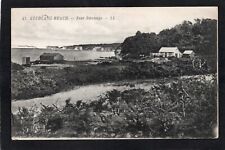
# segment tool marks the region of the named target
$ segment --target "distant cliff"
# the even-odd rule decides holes
[[[37,48],[37,47],[29,45],[13,45],[10,47],[15,48]]]
[[[60,47],[63,49],[67,49],[80,50],[85,50],[83,51],[87,50],[100,51],[113,51],[119,47],[120,47],[120,44],[122,43],[112,43],[108,44],[85,44],[73,45]]]

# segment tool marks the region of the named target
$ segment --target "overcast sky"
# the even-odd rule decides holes
[[[131,8],[25,8],[12,8],[12,22],[11,26],[12,34],[11,38],[12,40],[12,46],[19,45],[30,45],[39,47],[43,47],[49,45],[56,45],[60,46],[65,45],[94,43],[107,43],[122,42],[126,37],[134,35],[138,30],[142,32],[155,32],[157,33],[164,29],[169,28],[181,23],[185,20],[193,21],[197,18],[205,18],[218,19],[218,12],[217,7],[144,7],[140,8],[135,7]],[[46,20],[30,20],[30,17],[37,16],[43,16],[46,15],[53,18]],[[55,15],[60,17],[67,16],[70,20],[54,20]],[[86,18],[87,17],[94,17],[103,18],[100,20],[91,20]],[[84,17],[84,20],[76,20],[76,16]],[[23,20],[24,16],[27,20]],[[110,17],[114,17],[114,19],[110,19]]]

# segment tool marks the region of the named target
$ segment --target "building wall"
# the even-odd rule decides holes
[[[64,59],[62,55],[56,55],[55,57],[54,55],[54,60],[57,60],[55,61],[59,60],[63,60]]]
[[[47,61],[57,61],[62,60],[65,58],[61,55],[58,55],[54,56],[40,56],[40,60]]]
[[[181,53],[177,52],[161,52],[162,56],[165,57],[175,57],[180,58],[181,57]]]
[[[183,56],[181,57],[188,58],[192,58],[196,55],[195,54],[193,51],[191,54],[183,54]]]

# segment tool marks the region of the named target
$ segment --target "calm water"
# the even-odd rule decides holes
[[[61,107],[65,105],[65,100],[67,99],[71,99],[71,103],[76,103],[76,101],[81,100],[85,102],[89,102],[95,100],[97,100],[99,96],[103,96],[107,91],[110,91],[115,89],[121,91],[127,90],[130,89],[137,89],[141,88],[142,89],[149,90],[152,86],[151,80],[150,80],[145,83],[134,84],[136,85],[133,87],[128,86],[130,85],[124,85],[120,83],[111,83],[99,84],[83,86],[77,86],[73,89],[68,91],[62,92],[57,93],[49,96],[42,97],[29,99],[27,100],[23,100],[13,101],[12,104],[12,113],[17,113],[18,111],[18,107],[24,107],[29,108],[35,106],[39,109],[41,108],[41,104],[52,106],[53,103],[59,107]]]
[[[132,89],[143,89],[147,91],[149,91],[154,85],[158,85],[159,81],[159,79],[148,79],[146,80],[139,80],[119,82],[106,83],[102,84],[98,84],[82,86],[75,86],[74,89],[68,91],[62,92],[57,93],[52,95],[43,97],[35,98],[24,100],[12,101],[12,113],[17,113],[18,111],[18,107],[24,107],[29,108],[35,106],[40,109],[42,104],[51,106],[53,104],[58,105],[56,106],[61,107],[65,105],[65,100],[70,98],[71,99],[71,103],[76,103],[76,101],[81,100],[87,102],[89,102],[93,100],[97,100],[99,96],[103,96],[107,91],[110,91],[115,89],[121,91]],[[181,79],[185,78],[186,79],[190,78],[192,79],[206,81],[212,81],[213,77],[214,76],[210,74],[208,75],[202,75],[188,76],[184,76],[180,77]],[[170,84],[172,80],[169,77],[165,82],[166,84]],[[132,87],[128,84],[132,84],[133,86]]]
[[[11,56],[12,62],[14,62],[20,64],[22,63],[22,57],[30,57],[31,61],[39,60],[39,58],[41,54],[46,52],[49,53],[61,53],[64,57],[64,59],[69,61],[78,60],[90,60],[97,59],[101,57],[110,57],[115,56],[114,52],[103,52],[87,51],[83,51],[65,50],[58,50],[42,49],[24,48],[12,48],[11,52]]]

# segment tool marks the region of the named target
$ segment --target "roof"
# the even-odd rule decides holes
[[[59,53],[44,53],[40,55],[43,56],[55,56],[59,55],[63,56]]]
[[[160,47],[162,48],[158,51],[161,52],[179,52],[180,53],[179,49],[176,47]]]
[[[193,53],[193,50],[186,50],[182,53],[185,54],[189,54]]]

